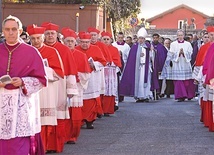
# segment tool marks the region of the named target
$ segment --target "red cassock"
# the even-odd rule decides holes
[[[70,107],[69,109],[69,113],[71,118],[68,120],[65,121],[67,122],[65,126],[66,132],[66,140],[67,142],[71,141],[76,142],[78,137],[79,137],[80,133],[80,131],[82,124],[82,118],[83,120],[82,113],[82,107]]]
[[[83,115],[83,119],[84,119],[90,122],[95,120],[97,115],[98,114],[101,108],[101,104],[100,97],[96,97],[98,98],[88,99],[83,101],[84,103],[83,108],[82,106]],[[107,62],[102,52],[99,47],[98,47],[94,45],[90,45],[89,49],[85,50],[83,49],[79,46],[76,47],[76,49],[86,54],[87,58],[88,58],[92,57],[94,61],[98,61],[104,66],[105,66]],[[91,70],[92,72],[92,69]]]
[[[112,57],[108,48],[107,45],[106,45],[103,43],[99,41],[98,40],[95,44],[91,44],[94,45],[100,48],[107,62],[108,63],[110,63],[111,65],[112,61]],[[99,106],[98,110],[98,114],[100,114],[100,115],[104,113],[106,112],[102,109],[104,108],[106,108],[102,106],[107,104],[103,103],[104,97],[104,96],[102,93],[100,96],[100,102],[98,102],[102,105],[100,106]],[[108,102],[107,100],[106,103]]]
[[[70,107],[69,110],[70,117],[69,121],[68,119],[65,127],[66,131],[66,137],[67,141],[73,141],[75,142],[79,136],[82,123],[82,118],[83,120],[82,113],[82,107]],[[75,49],[71,51],[74,57],[77,68],[77,71],[83,73],[90,73],[91,69],[90,68],[86,54],[85,54],[82,52]]]
[[[78,49],[74,49],[72,52],[72,53],[74,57],[77,68],[77,71],[80,72],[85,73],[89,73],[90,71],[90,67],[88,62],[87,55],[83,53],[82,52],[77,50]]]
[[[108,46],[109,50],[110,54],[111,54],[112,60],[116,66],[121,67],[121,65],[122,67],[120,54],[117,48],[111,45]]]
[[[111,63],[112,61],[112,57],[110,52],[107,46],[103,43],[99,41],[98,40],[95,44],[91,44],[97,46],[101,49],[101,50],[106,60],[106,61]]]
[[[54,44],[50,46],[53,47],[58,51],[63,63],[65,76],[70,75],[77,75],[77,69],[73,55],[70,51],[70,49],[66,46],[58,42],[57,42]]]
[[[201,46],[196,57],[196,59],[195,66],[202,66],[206,55],[208,49],[211,45],[210,41],[209,43],[207,43]]]
[[[103,112],[106,114],[114,114],[115,98],[115,96],[105,96],[105,95],[101,97],[102,103]],[[111,58],[113,62],[116,66],[121,67],[121,60],[119,52],[117,48],[111,45],[110,45],[108,46],[107,46],[111,56]]]
[[[55,126],[51,129],[49,129],[49,138],[53,140],[49,141],[48,142],[48,147],[45,149],[50,150],[55,150],[58,152],[62,152],[64,147],[64,143],[66,142],[66,134],[65,129],[66,119],[57,119],[57,126]],[[58,42],[50,46],[54,48],[58,51],[63,63],[64,71],[65,76],[72,75],[77,75],[77,69],[73,55],[68,47]]]
[[[87,58],[88,58],[92,57],[94,61],[98,61],[104,66],[105,66],[107,62],[102,52],[99,47],[98,47],[94,45],[90,45],[89,49],[85,50],[80,47],[81,46],[76,46],[75,48],[80,51],[86,54]],[[92,72],[92,69],[91,70]]]
[[[47,59],[48,61],[49,67],[53,69],[57,74],[58,75],[63,78],[64,76],[63,67],[61,63],[60,62],[59,56],[58,55],[56,49],[55,49],[44,44],[41,48],[38,49],[43,59]]]
[[[212,104],[213,101],[209,101],[210,100],[206,101],[202,101],[203,103],[203,118],[204,126],[209,128],[210,133],[211,132],[214,132],[214,126],[213,119]]]
[[[210,41],[209,43],[207,43],[201,46],[197,55],[196,59],[195,66],[203,66],[204,60],[208,49],[211,45]],[[207,108],[205,104],[206,104],[206,101],[203,101],[203,98],[199,99],[201,100],[200,104],[201,110],[201,121],[203,121],[204,125],[207,126],[208,126],[208,124],[207,115],[205,111]]]
[[[46,45],[43,45],[42,47],[38,49],[43,59],[47,59],[48,61],[49,67],[53,69],[60,77],[64,77],[63,67],[61,63],[60,62],[59,56],[58,55],[56,49],[53,48]],[[50,131],[55,130],[51,128],[53,128],[53,126],[42,126],[41,133],[41,138],[42,136],[43,145],[46,152],[47,145],[48,147],[48,142],[52,140],[50,134],[51,136]]]

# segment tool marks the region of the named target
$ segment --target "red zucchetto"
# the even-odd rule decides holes
[[[108,32],[103,31],[101,34],[102,37],[107,36],[111,38],[112,38],[112,35]]]
[[[93,27],[89,27],[88,30],[89,33],[94,32],[98,34],[101,32],[97,29]]]
[[[46,29],[43,27],[39,27],[33,24],[34,25],[30,25],[27,27],[27,31],[29,35],[38,34],[44,34],[44,33]]]
[[[214,26],[208,26],[207,29],[208,34],[210,32],[214,32]]]
[[[71,37],[75,38],[76,40],[77,36],[74,30],[71,29],[67,27],[66,27],[62,29],[62,36],[63,34],[64,38]]]
[[[59,26],[55,24],[49,22],[45,22],[41,24],[41,28],[42,27],[46,28],[46,30],[53,30],[58,31],[59,30]]]
[[[78,36],[79,36],[80,39],[91,39],[91,35],[89,33],[85,32],[79,32]]]

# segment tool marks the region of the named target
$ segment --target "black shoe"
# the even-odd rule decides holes
[[[136,103],[145,102],[143,100],[138,99],[137,98]]]
[[[194,98],[188,98],[189,101],[193,99]]]
[[[138,99],[137,98],[136,103],[145,102],[149,102],[149,99],[147,98],[145,99]]]
[[[106,117],[109,117],[111,115],[107,113],[104,113],[105,118]]]
[[[102,114],[97,114],[97,118],[102,118]]]
[[[67,141],[67,144],[75,144],[75,141]]]
[[[46,154],[52,154],[57,152],[54,150],[48,150],[47,149]]]
[[[86,124],[86,128],[89,129],[94,129],[93,122],[88,122],[87,120]]]
[[[166,95],[164,94],[160,94],[159,97],[162,98]]]
[[[123,102],[124,100],[124,96],[119,96],[119,102]]]
[[[170,95],[167,95],[167,98],[170,98]]]
[[[114,111],[116,111],[120,108],[119,107],[115,105],[114,107]]]
[[[147,98],[143,101],[145,102],[149,102],[149,99]]]
[[[182,102],[186,99],[183,98],[180,98],[179,97],[178,102]]]

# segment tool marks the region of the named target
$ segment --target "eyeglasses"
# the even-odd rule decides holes
[[[89,41],[80,41],[80,43],[85,44],[83,43],[88,44],[91,42]]]
[[[76,41],[72,40],[65,40],[65,42],[70,43],[74,43]]]
[[[52,36],[56,34],[56,32],[45,32],[44,34],[49,36],[52,35]]]
[[[103,40],[111,40],[108,38],[103,38]]]

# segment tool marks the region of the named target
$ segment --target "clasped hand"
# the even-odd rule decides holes
[[[183,55],[184,56],[183,48],[181,48],[179,54],[179,56]]]

